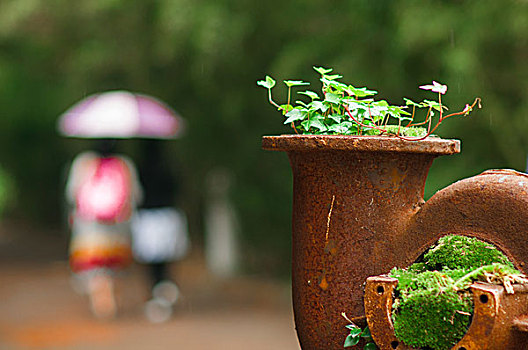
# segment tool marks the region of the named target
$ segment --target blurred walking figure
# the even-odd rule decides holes
[[[68,109],[58,120],[58,130],[63,136],[72,137],[103,139],[98,143],[97,152],[86,152],[79,155],[74,161],[70,172],[66,190],[67,199],[71,206],[70,222],[72,234],[70,248],[70,261],[72,270],[84,281],[94,314],[99,317],[113,317],[116,312],[116,303],[114,293],[113,272],[128,265],[132,258],[130,232],[130,221],[141,198],[141,191],[135,168],[130,160],[123,156],[114,154],[115,141],[105,140],[110,139],[139,137],[144,138],[175,138],[181,134],[184,124],[182,119],[171,109],[162,102],[150,96],[122,91],[110,91],[89,96]]]
[[[114,154],[115,140],[99,140],[95,152],[89,151],[79,154],[74,160],[70,170],[66,187],[66,196],[71,208],[70,214],[71,236],[69,252],[71,269],[81,281],[84,290],[89,296],[91,309],[95,316],[102,318],[110,318],[115,316],[117,309],[114,291],[114,276],[116,271],[129,265],[132,261],[130,238],[130,221],[137,204],[141,199],[141,191],[134,166],[130,160],[123,156]]]
[[[210,272],[216,277],[226,279],[234,276],[237,272],[239,268],[239,228],[237,215],[229,197],[230,188],[232,187],[233,177],[232,173],[228,170],[224,168],[215,168],[209,172],[206,178],[207,202],[205,213],[205,254],[207,266]]]
[[[144,189],[144,200],[141,207],[133,220],[132,230],[133,234],[133,252],[137,261],[146,265],[149,277],[151,299],[145,304],[145,313],[149,321],[156,323],[167,321],[172,314],[173,306],[179,298],[179,289],[173,279],[170,268],[172,263],[183,258],[189,249],[189,243],[186,218],[183,212],[175,207],[180,189],[176,178],[162,155],[162,141],[149,139],[151,140],[143,140],[143,157],[139,167],[140,180]]]

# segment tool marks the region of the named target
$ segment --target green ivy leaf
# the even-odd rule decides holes
[[[368,96],[372,96],[377,94],[377,91],[373,90],[370,90],[365,87],[359,88],[355,88],[354,86],[350,85],[348,86],[347,87],[347,91],[349,94],[353,94],[355,96],[359,98]]]
[[[344,121],[338,124],[331,125],[328,129],[329,132],[333,132],[337,134],[352,134],[357,133],[357,126],[356,124],[349,121]],[[351,329],[353,328],[348,328]]]
[[[347,100],[347,102],[349,110],[361,110],[365,111],[368,110],[368,103],[365,103],[364,100],[359,101]]]
[[[319,99],[319,95],[315,92],[310,90],[304,90],[306,91],[297,92],[300,94],[305,95],[311,98],[312,100]]]
[[[418,108],[420,108],[424,107],[423,103],[417,103],[407,98],[403,98],[403,99],[408,107],[410,105]]]
[[[320,110],[323,114],[324,113],[328,110],[328,106],[326,106],[323,102],[319,101],[314,101],[310,104],[311,106],[311,108],[309,109],[316,111],[316,110]]]
[[[447,107],[440,104],[439,102],[435,101],[427,100],[423,100],[423,103],[428,107],[430,107],[440,112],[443,109],[447,110]]]
[[[363,349],[366,350],[376,350],[378,349],[375,343],[367,343],[364,347]]]
[[[269,76],[266,76],[265,80],[263,80],[257,81],[257,85],[259,85],[265,88],[270,89],[274,87],[276,83],[276,81]]]
[[[338,95],[333,93],[326,93],[325,97],[325,101],[335,104],[339,104],[341,101],[341,96]]]
[[[385,100],[381,100],[379,101],[373,102],[372,104],[373,106],[382,107],[388,107],[389,105],[389,103]]]
[[[289,123],[304,119],[307,113],[306,114],[307,111],[305,109],[295,108],[286,113],[285,115],[287,118],[284,123],[285,124],[289,124]]]
[[[332,81],[335,80],[340,79],[344,76],[342,76],[338,74],[333,74],[335,75],[325,75],[325,78]]]
[[[349,347],[354,346],[358,344],[360,339],[359,337],[355,337],[351,334],[347,336],[345,340],[344,347]]]
[[[321,67],[316,67],[314,66],[313,68],[314,70],[322,75],[328,74],[328,73],[332,72],[333,69],[330,68],[330,69],[325,68]]]
[[[321,132],[327,131],[328,127],[318,118],[312,118],[314,119],[309,119],[302,122],[300,126],[303,126],[306,131],[310,130],[311,128],[315,128],[319,130]]]
[[[388,112],[388,108],[389,104],[384,100],[380,100],[382,101],[377,101],[371,104],[370,108],[368,110],[368,114],[366,115],[370,116],[374,121],[382,120]]]
[[[289,87],[300,86],[306,85],[310,85],[310,83],[308,82],[299,81],[295,80],[287,80],[283,82]]]
[[[407,107],[394,106],[390,106],[389,105],[388,110],[389,115],[400,120],[412,120],[411,113],[407,112],[403,109]]]
[[[301,106],[305,108],[309,108],[309,105],[304,102],[305,101],[297,100],[296,103]]]
[[[371,334],[370,330],[367,325],[367,327],[363,330],[362,334],[361,332],[361,337],[366,338],[371,338]]]
[[[336,123],[340,123],[343,119],[343,116],[336,114],[332,114],[334,115],[329,115],[328,118],[336,122]]]
[[[294,108],[291,104],[284,104],[279,106],[279,110],[282,110],[284,114],[285,114],[290,111]]]
[[[337,90],[334,92],[342,92],[346,90],[347,89],[347,85],[330,79],[327,79],[327,76],[323,76],[320,80],[323,84],[326,87],[324,91],[327,92],[332,92],[332,89]]]
[[[320,120],[314,119],[313,121],[312,119],[311,127],[317,128],[318,130],[322,132],[327,131],[328,127]]]

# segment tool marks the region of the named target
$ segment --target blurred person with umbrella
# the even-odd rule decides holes
[[[115,154],[116,139],[137,137],[158,138],[172,138],[180,133],[183,125],[181,118],[161,102],[151,97],[122,91],[112,91],[87,97],[66,111],[60,118],[58,124],[59,132],[65,136],[97,139],[96,151],[84,151],[75,158],[70,169],[66,186],[66,198],[71,208],[69,218],[71,233],[69,253],[71,269],[80,280],[89,297],[91,309],[95,316],[102,318],[110,318],[115,316],[117,308],[114,290],[114,272],[129,265],[132,259],[130,234],[132,218],[142,198],[142,191],[133,161],[122,155]]]
[[[144,199],[139,210],[132,220],[133,248],[134,256],[138,262],[146,265],[150,279],[150,299],[145,306],[145,314],[148,320],[154,323],[160,323],[168,320],[172,314],[173,306],[179,298],[179,289],[170,273],[170,264],[183,258],[189,249],[189,244],[186,215],[176,205],[180,190],[178,179],[167,162],[163,160],[163,145],[160,140],[148,139],[142,141],[142,157],[139,166],[140,181],[144,190]]]

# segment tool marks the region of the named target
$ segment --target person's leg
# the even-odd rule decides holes
[[[170,275],[169,270],[169,266],[167,262],[159,262],[155,263],[151,263],[150,265],[152,288],[152,298],[162,299],[168,302],[172,305],[175,304],[179,296],[179,290],[177,286],[173,281]]]
[[[166,263],[164,262],[155,262],[149,264],[151,283],[152,290],[157,284],[158,284],[163,281],[168,280],[169,280],[168,267]]]
[[[151,292],[152,298],[145,304],[145,313],[148,320],[154,323],[160,323],[168,321],[172,315],[173,307],[180,295],[179,290],[175,283],[171,280],[170,276],[168,263],[164,262],[159,262],[157,263],[150,263],[148,266],[152,285]]]
[[[96,273],[88,278],[88,294],[89,296],[91,309],[94,315],[98,318],[107,319],[115,317],[117,310],[117,306],[114,293],[114,283],[113,279],[109,274],[103,273]]]

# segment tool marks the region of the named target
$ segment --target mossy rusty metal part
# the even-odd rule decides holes
[[[516,350],[528,348],[528,325],[526,321],[528,317],[528,285],[514,285],[514,294],[508,294],[502,286],[476,282],[471,287],[474,304],[473,318],[467,333],[451,350]],[[400,342],[395,336],[391,316],[393,300],[393,291],[398,283],[397,279],[384,276],[376,276],[367,278],[365,290],[365,309],[367,320],[373,338],[380,350],[411,350],[415,349]]]
[[[439,192],[426,203],[422,198],[428,171],[435,157],[460,152],[460,141],[430,138],[417,142],[403,141],[393,137],[365,136],[281,135],[263,137],[262,144],[263,149],[287,152],[293,172],[292,263],[292,289],[295,320],[299,341],[303,350],[323,350],[342,349],[347,321],[341,316],[342,312],[362,326],[365,314],[363,301],[364,283],[368,277],[387,273],[392,267],[408,267],[430,246],[441,237],[450,234],[468,235],[492,243],[505,253],[519,269],[526,273],[525,264],[528,260],[528,247],[525,243],[528,237],[528,177],[513,171],[496,170],[458,182]]]

